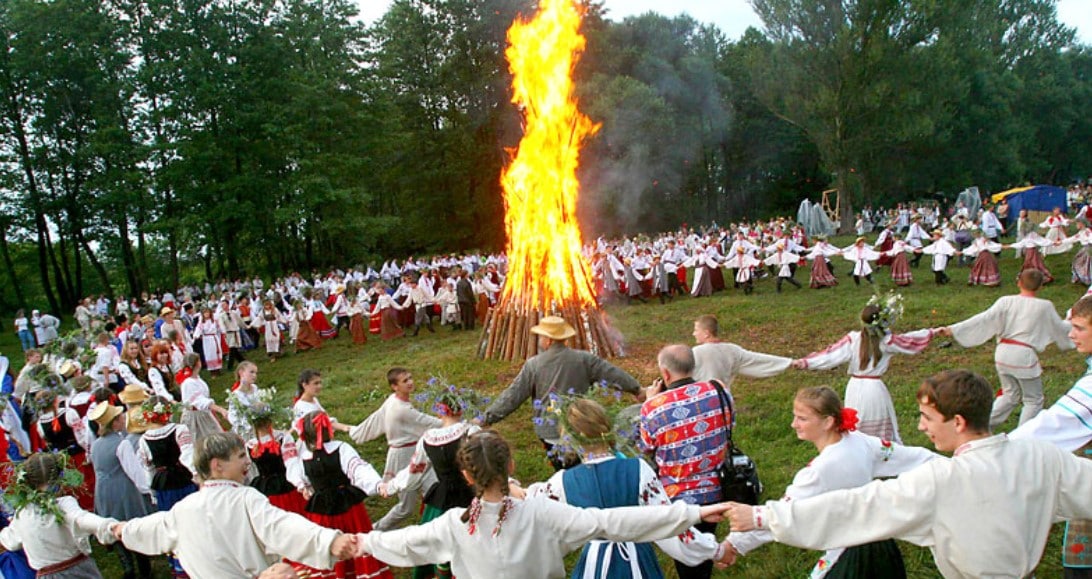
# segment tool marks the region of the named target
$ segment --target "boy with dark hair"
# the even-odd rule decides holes
[[[388,440],[388,451],[383,476],[384,481],[390,480],[400,471],[409,465],[418,441],[426,430],[439,427],[443,424],[438,418],[425,414],[413,407],[410,398],[415,388],[412,375],[406,368],[394,367],[387,372],[387,380],[392,393],[377,410],[360,423],[350,429],[349,434],[355,443],[362,444],[383,436]],[[406,488],[399,495],[399,502],[381,519],[375,525],[376,530],[390,530],[396,528],[417,512],[420,487]],[[426,480],[421,488],[428,488],[432,481]]]

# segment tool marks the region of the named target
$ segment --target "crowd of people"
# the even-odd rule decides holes
[[[1046,409],[1037,354],[1051,344],[1092,355],[1092,297],[1081,298],[1065,318],[1035,292],[1051,279],[1039,253],[1092,244],[1092,233],[1056,214],[1044,222],[1046,235],[1008,230],[990,206],[975,215],[936,219],[937,210],[906,206],[905,241],[900,207],[875,240],[838,248],[783,219],[615,240],[597,239],[586,247],[603,301],[706,296],[732,287],[751,295],[762,278],[794,284],[797,266],[812,260],[811,288],[833,286],[837,256],[850,263],[854,282],[872,282],[873,267],[889,267],[894,283],[904,286],[921,255],[930,255],[934,272],[944,273],[948,256],[974,256],[969,282],[988,280],[1007,231],[1024,259],[1015,294],[953,325],[896,332],[903,305],[898,294],[874,295],[859,314],[859,328],[799,359],[752,351],[722,340],[718,319],[708,314],[693,321],[694,346],[667,345],[657,355],[658,379],[648,388],[609,361],[566,345],[576,330],[563,318],[546,316],[532,328],[540,349],[494,401],[440,385],[418,388],[409,369],[395,366],[386,374],[391,393],[376,411],[357,424],[340,421],[320,404],[324,377],[316,370],[301,371],[292,408],[278,408],[275,392],[258,387],[258,365],[246,355],[263,344],[272,364],[287,347],[303,352],[346,330],[356,344],[374,332],[389,340],[440,323],[471,331],[500,296],[506,267],[502,256],[444,257],[303,277],[192,286],[115,305],[86,298],[75,311],[76,336],[24,342],[26,363],[17,377],[2,357],[4,408],[0,420],[0,449],[13,467],[6,481],[10,522],[0,533],[0,572],[5,577],[97,577],[87,537],[112,547],[127,578],[151,576],[151,557],[165,555],[175,577],[390,577],[392,567],[416,566],[415,577],[561,577],[566,553],[582,549],[573,577],[662,577],[653,544],[674,560],[679,577],[703,577],[772,541],[824,551],[812,571],[814,576],[897,577],[906,575],[895,538],[930,547],[946,577],[1029,576],[1041,558],[1051,521],[1092,519],[1092,500],[1078,490],[1090,479],[1092,463],[1065,454],[1092,440],[1092,389],[1083,377],[1065,397]],[[751,507],[725,501],[721,478],[735,420],[730,388],[736,376],[756,377],[845,366],[849,377],[844,398],[830,388],[802,388],[793,400],[793,430],[818,451],[778,501]],[[955,370],[926,378],[918,392],[918,428],[947,456],[902,444],[897,414],[883,379],[893,355],[917,355],[941,335],[970,348],[995,339],[999,397],[979,375]],[[544,482],[519,483],[511,447],[491,427],[528,401],[533,404],[533,428],[557,473]],[[635,397],[634,429],[620,429],[610,410],[589,396],[598,383]],[[381,470],[365,461],[353,446],[384,438],[389,449]],[[233,370],[236,380],[226,400],[216,400],[203,376]],[[363,503],[371,496],[397,497],[397,504],[373,524]],[[1019,426],[1010,436],[990,434],[1022,403]],[[1067,571],[1082,577],[1092,562],[1067,551]],[[1066,542],[1088,541],[1086,526],[1074,522]],[[959,249],[963,221],[978,239]],[[731,518],[731,533],[716,537],[717,523]],[[638,448],[646,459],[620,456],[619,448]],[[44,324],[23,319],[19,335]],[[966,526],[972,521],[990,521],[981,531]]]

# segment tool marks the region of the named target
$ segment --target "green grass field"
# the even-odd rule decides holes
[[[723,339],[753,350],[798,357],[822,348],[857,326],[858,313],[872,292],[866,284],[856,288],[846,273],[849,262],[836,262],[840,286],[824,290],[807,290],[807,270],[796,272],[805,289],[788,288],[778,296],[772,280],[761,280],[752,296],[730,289],[708,298],[681,298],[665,305],[657,303],[607,306],[608,317],[625,338],[627,356],[612,361],[648,385],[656,376],[655,355],[667,343],[691,343],[692,322],[698,315],[712,313],[720,319]],[[480,334],[445,329],[384,343],[370,335],[368,344],[354,347],[347,335],[326,343],[321,350],[289,356],[270,364],[260,350],[248,354],[259,366],[259,386],[275,386],[287,405],[294,392],[296,375],[304,368],[318,368],[325,376],[325,388],[320,400],[341,422],[358,422],[379,405],[380,396],[367,396],[370,391],[386,392],[385,373],[391,366],[405,366],[413,372],[420,388],[430,376],[441,376],[449,382],[495,395],[509,384],[522,364],[479,360],[475,354]],[[738,419],[734,440],[757,461],[768,499],[778,498],[794,474],[814,456],[814,446],[797,440],[790,427],[792,398],[797,388],[829,384],[842,394],[847,377],[843,368],[824,372],[789,371],[781,376],[763,380],[738,379],[733,385]],[[905,298],[905,314],[894,330],[901,331],[952,324],[986,308],[998,297],[1016,292],[1014,280],[1020,264],[1007,249],[1000,260],[1003,282],[1000,288],[966,287],[967,268],[949,266],[950,286],[934,286],[927,259],[914,271],[915,285],[900,290]],[[963,367],[979,372],[996,385],[991,345],[966,351],[958,346],[936,347],[940,339],[921,355],[896,357],[885,379],[899,414],[901,434],[908,445],[927,445],[927,439],[917,431],[915,391],[922,378],[943,369]],[[768,577],[805,577],[820,554],[774,544],[764,547],[717,576]],[[529,403],[496,427],[517,449],[517,477],[525,483],[546,479],[552,472],[530,427]],[[1083,358],[1073,351],[1060,352],[1052,346],[1041,356],[1048,405],[1054,402],[1085,370]],[[1071,253],[1045,260],[1058,280],[1044,288],[1040,295],[1053,301],[1062,314],[1086,289],[1068,283]],[[911,577],[939,576],[927,550],[903,544],[906,561]],[[1061,525],[1057,525],[1046,548],[1037,577],[1060,577]],[[363,457],[381,468],[387,446],[381,441],[359,448]],[[120,577],[115,557],[100,550],[97,559],[106,577]],[[222,402],[234,378],[225,375],[209,380],[215,397]],[[374,521],[394,502],[373,497],[366,502]],[[18,344],[10,333],[0,343],[18,368]],[[876,274],[877,288],[892,289],[886,269]],[[1015,428],[1017,411],[1002,430]],[[156,572],[166,578],[166,566],[160,562]],[[719,537],[727,533],[727,524],[721,524]],[[672,567],[665,565],[667,576],[675,576]]]

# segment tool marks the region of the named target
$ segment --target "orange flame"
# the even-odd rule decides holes
[[[581,252],[582,240],[575,212],[579,189],[576,173],[581,143],[600,128],[578,110],[573,93],[572,73],[578,56],[584,49],[586,39],[578,32],[583,13],[569,0],[541,0],[538,14],[530,21],[517,20],[509,30],[506,54],[513,76],[513,102],[522,108],[525,119],[525,133],[501,179],[506,209],[505,223],[508,242],[508,275],[501,300],[547,313],[563,303],[581,306],[596,304],[589,264]]]

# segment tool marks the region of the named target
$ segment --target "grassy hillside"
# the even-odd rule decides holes
[[[606,309],[614,325],[625,337],[627,356],[613,361],[647,385],[656,375],[655,354],[666,343],[691,343],[692,321],[701,314],[714,313],[721,321],[723,338],[754,350],[796,357],[824,347],[857,326],[857,315],[872,291],[867,285],[857,287],[845,276],[848,262],[836,262],[841,285],[827,290],[806,290],[807,270],[796,273],[805,288],[776,294],[772,280],[761,281],[751,297],[730,289],[705,299],[681,298],[667,304],[612,305]],[[381,396],[369,395],[372,391],[386,392],[385,371],[395,365],[409,367],[421,386],[431,376],[441,376],[451,383],[476,388],[493,395],[508,386],[521,364],[478,360],[475,355],[479,335],[443,330],[384,343],[372,335],[365,346],[354,346],[347,336],[329,342],[319,351],[293,355],[268,364],[260,351],[249,356],[260,364],[259,383],[264,388],[275,384],[287,404],[295,389],[295,378],[303,368],[318,368],[325,376],[324,406],[342,422],[357,422],[378,406]],[[795,473],[815,455],[813,446],[796,440],[790,425],[793,392],[804,386],[829,385],[844,393],[845,369],[821,372],[792,371],[767,380],[738,379],[733,386],[739,416],[735,441],[756,460],[770,499],[779,497]],[[999,288],[966,287],[967,268],[948,267],[954,283],[940,288],[933,285],[927,259],[914,272],[916,284],[901,291],[905,298],[905,314],[895,329],[903,331],[957,322],[989,306],[996,298],[1016,291],[1014,280],[1020,264],[1007,250],[1001,260],[1003,285]],[[991,345],[966,351],[958,346],[938,347],[937,342],[919,356],[896,357],[885,379],[899,414],[901,434],[908,445],[927,445],[926,438],[917,431],[915,392],[921,379],[944,368],[965,367],[975,370],[996,384]],[[747,557],[723,576],[770,577],[804,577],[819,554],[772,544]],[[526,483],[547,478],[551,472],[530,426],[530,403],[496,427],[517,449],[517,477]],[[1084,370],[1083,357],[1073,352],[1060,352],[1052,347],[1041,357],[1048,405],[1058,398]],[[1040,295],[1053,301],[1062,314],[1086,289],[1068,283],[1070,254],[1047,258],[1047,263],[1059,280],[1043,289]],[[909,572],[914,577],[938,576],[928,551],[904,545]],[[1060,577],[1060,524],[1046,549],[1038,577]],[[374,464],[383,465],[386,448],[382,441],[361,447],[361,455]],[[209,381],[216,399],[223,400],[234,378],[226,375]],[[373,497],[367,503],[374,521],[394,503]],[[118,575],[114,556],[99,554],[106,577]],[[876,275],[879,288],[892,288],[886,269]],[[11,335],[2,342],[8,355],[19,350]],[[1016,424],[1016,412],[1002,430],[1011,430]]]

